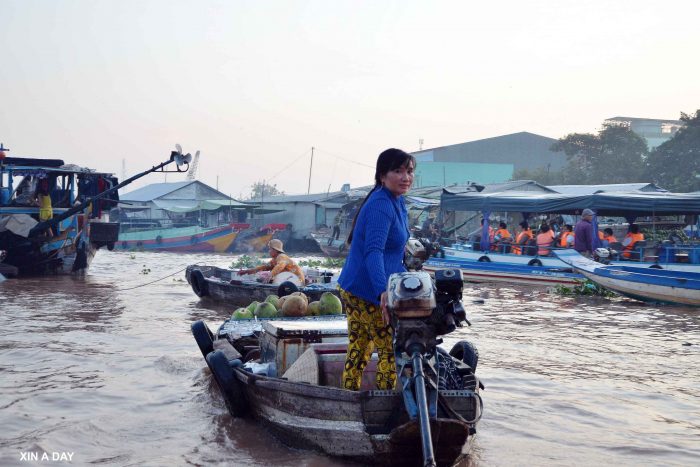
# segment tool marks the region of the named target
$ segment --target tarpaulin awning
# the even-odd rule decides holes
[[[598,215],[613,216],[695,214],[700,213],[700,195],[687,193],[649,192],[607,192],[584,195],[572,195],[553,193],[513,192],[479,193],[452,193],[444,189],[441,197],[442,209],[456,211],[503,212],[513,212],[577,214],[585,208],[593,209]]]
[[[31,229],[39,223],[29,215],[25,214],[14,214],[0,220],[0,232],[9,231],[16,235],[27,238]]]

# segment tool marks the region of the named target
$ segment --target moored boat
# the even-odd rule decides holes
[[[289,239],[290,233],[290,225],[282,223],[268,223],[254,231],[251,229],[238,236],[231,246],[227,251],[245,253],[267,251],[269,241],[273,238],[279,239],[285,242]]]
[[[556,252],[557,256],[587,278],[602,286],[626,296],[643,301],[700,306],[700,273],[680,271],[672,271],[655,268],[634,268],[623,266],[605,265],[584,257],[574,251]]]
[[[346,241],[347,236],[345,235],[338,238],[333,237],[331,229],[322,229],[309,233],[323,253],[327,256],[334,258],[339,258],[346,257],[348,253],[348,249]]]
[[[251,226],[247,223],[232,223],[222,226],[207,228],[197,226],[150,229],[120,233],[115,248],[122,250],[189,252],[224,252],[229,251],[237,237],[240,233]]]
[[[152,172],[165,172],[164,167],[175,162],[180,173],[180,166],[189,165],[190,155],[183,156],[180,151],[171,153],[170,159],[120,183],[110,174],[68,164],[61,160],[5,157],[6,147],[0,153],[0,250],[7,251],[4,264],[17,268],[18,276],[53,274],[82,274],[87,270],[96,252],[102,247],[113,248],[118,237],[119,223],[107,222],[105,211],[118,202],[118,189]]]

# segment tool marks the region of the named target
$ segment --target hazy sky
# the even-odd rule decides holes
[[[61,156],[65,161],[114,172],[121,177],[124,158],[128,176],[163,161],[178,142],[190,153],[201,149],[198,178],[226,193],[238,197],[249,194],[252,182],[268,179],[290,194],[307,192],[311,146],[316,147],[311,192],[338,190],[344,181],[356,186],[371,183],[377,154],[388,146],[417,151],[420,138],[429,148],[522,131],[558,138],[572,132],[596,132],[605,118],[619,115],[671,119],[700,108],[700,1],[676,1],[467,1],[296,1],[0,0],[0,141],[12,149],[10,155]],[[164,180],[164,175],[151,175],[122,191]],[[169,174],[167,181],[184,180],[183,174]]]

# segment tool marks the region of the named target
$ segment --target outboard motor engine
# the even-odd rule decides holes
[[[596,248],[593,252],[593,259],[598,262],[604,264],[610,264],[611,254],[611,250],[607,248],[604,248]]]
[[[408,272],[392,274],[389,279],[387,288],[388,296],[387,306],[390,312],[394,334],[393,342],[399,378],[405,406],[411,419],[419,419],[424,460],[424,466],[435,465],[435,461],[430,430],[430,418],[437,418],[438,392],[438,369],[441,359],[451,358],[437,351],[437,347],[442,341],[440,336],[451,333],[465,322],[469,324],[462,302],[463,278],[460,269],[436,270],[434,284],[427,272]]]

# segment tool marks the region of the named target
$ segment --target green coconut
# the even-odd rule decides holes
[[[320,308],[320,314],[325,315],[337,315],[342,314],[342,304],[340,300],[337,296],[330,292],[324,292],[321,296],[319,301],[320,303],[319,310]]]
[[[307,308],[307,304],[303,297],[299,296],[288,296],[284,303],[282,307],[282,312],[283,316],[288,317],[301,317],[305,315]]]
[[[275,317],[279,314],[274,304],[267,302],[262,302],[257,305],[255,310],[254,315],[259,318],[270,318]]]
[[[309,316],[318,316],[320,313],[320,301],[314,301],[310,303],[309,302],[307,309],[306,315]]]
[[[278,311],[280,307],[278,304],[279,300],[279,297],[276,295],[272,294],[266,297],[265,302],[273,304]]]
[[[254,301],[248,305],[247,308],[253,314],[257,306],[260,302],[256,301]]]
[[[234,311],[231,318],[234,320],[248,319],[252,319],[254,317],[252,312],[250,312],[247,308],[241,307]]]

